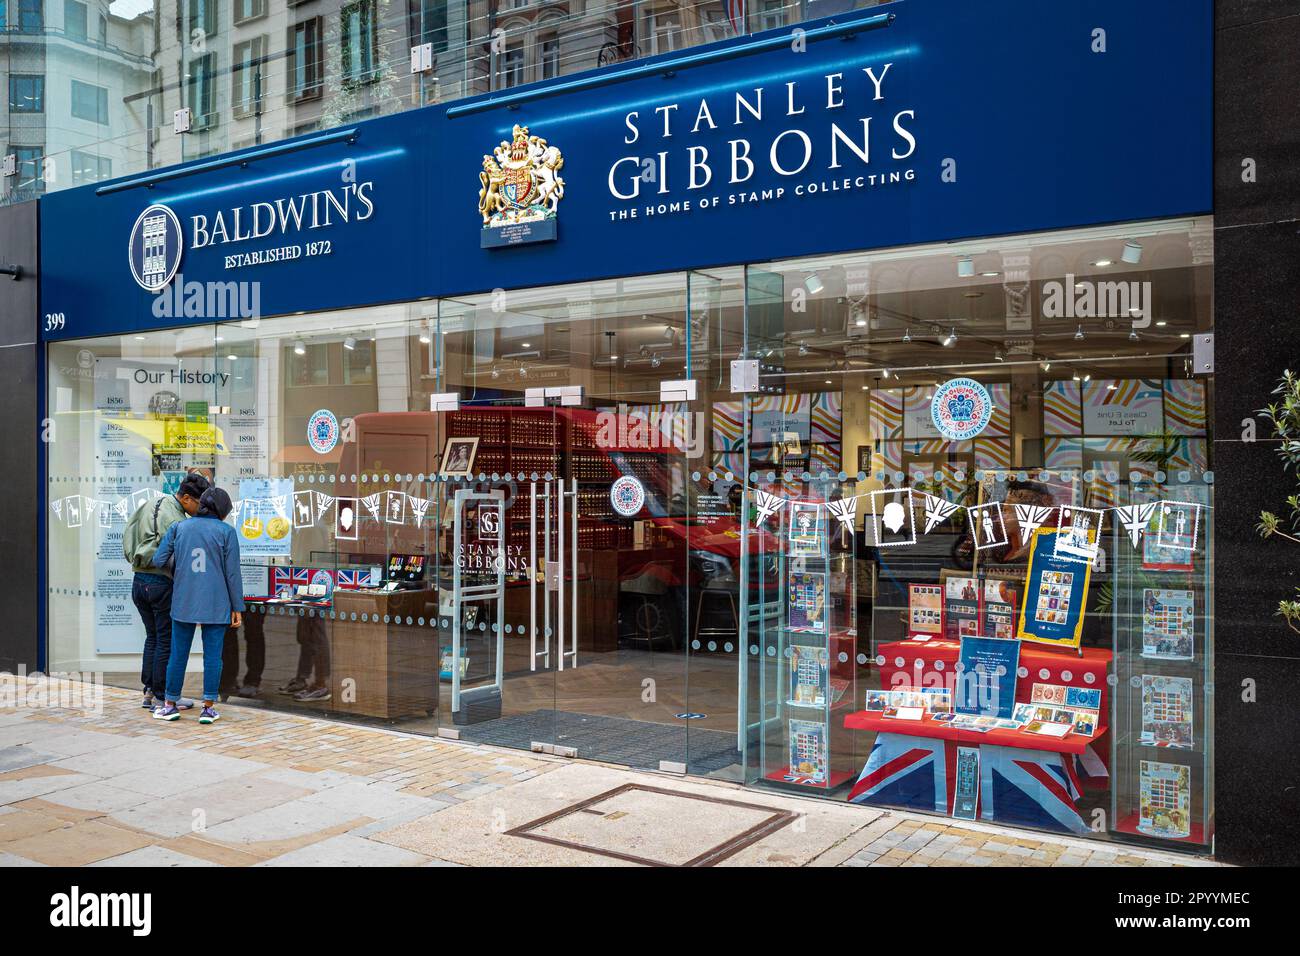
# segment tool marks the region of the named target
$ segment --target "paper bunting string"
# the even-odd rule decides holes
[[[288,508],[288,497],[284,495],[280,495],[264,500],[269,503],[274,512],[277,517],[287,520],[288,516],[287,510]]]
[[[51,507],[55,514],[56,518],[63,521],[63,499],[58,499],[51,502]]]
[[[379,520],[380,497],[379,493],[375,493],[361,499],[361,503],[370,513],[374,520]]]
[[[827,502],[827,508],[847,529],[851,534],[854,530],[857,507],[857,496],[848,498],[844,498]]]
[[[408,499],[411,515],[414,523],[418,524],[422,522],[431,502],[429,499],[424,499],[408,495]]]
[[[925,523],[924,533],[928,534],[941,522],[948,519],[959,510],[960,505],[942,498],[923,492],[925,501],[924,506]]]
[[[757,491],[756,502],[758,513],[756,525],[761,527],[767,518],[772,516],[785,505],[787,499],[762,491]]]
[[[1054,509],[1050,507],[1024,504],[1015,504],[1014,509],[1021,532],[1022,539],[1028,539],[1034,531],[1044,524]]]
[[[335,498],[327,493],[321,492],[315,492],[316,512],[316,520],[320,521],[334,504]]]
[[[119,516],[124,521],[128,520],[130,500],[126,498],[122,498],[112,508],[113,512]]]

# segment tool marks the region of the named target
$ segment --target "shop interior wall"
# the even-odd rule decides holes
[[[1218,574],[1215,595],[1217,608],[1215,693],[1217,856],[1228,863],[1300,864],[1300,764],[1294,758],[1297,713],[1300,709],[1300,639],[1274,614],[1279,600],[1293,598],[1300,583],[1300,546],[1277,537],[1262,542],[1254,529],[1261,509],[1284,515],[1286,496],[1297,492],[1297,481],[1283,472],[1266,422],[1254,413],[1270,400],[1269,391],[1284,369],[1300,370],[1298,325],[1300,220],[1300,101],[1293,94],[1300,80],[1300,62],[1293,54],[1300,42],[1300,12],[1293,0],[1217,0],[1215,46],[1215,212],[1216,408],[1217,564],[1231,573]],[[1260,440],[1247,441],[1252,419]]]
[[[0,486],[3,490],[4,517],[0,522],[0,554],[4,557],[5,572],[0,579],[0,671],[14,671],[20,664],[33,671],[37,665],[38,632],[37,621],[38,573],[37,522],[41,507],[38,494],[37,424],[38,420],[37,341],[38,284],[37,269],[37,205],[36,201],[0,208],[0,263],[20,265],[23,276],[17,281],[0,274],[0,378],[5,390],[4,414],[0,415]]]

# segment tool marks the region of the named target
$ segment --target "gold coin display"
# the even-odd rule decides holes
[[[287,536],[290,530],[290,525],[287,519],[278,516],[269,520],[266,525],[266,531],[269,537],[275,540],[281,540]]]
[[[263,526],[262,522],[259,518],[253,517],[245,520],[242,525],[242,533],[245,538],[252,540],[257,538],[262,534]]]

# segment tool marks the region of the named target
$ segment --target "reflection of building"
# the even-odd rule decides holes
[[[11,200],[322,130],[374,116],[671,52],[737,35],[742,7],[717,0],[255,0],[189,0],[169,5],[150,0],[66,0],[62,7],[39,0],[19,0],[8,5],[8,31],[0,41],[9,53],[7,116],[11,132],[5,147],[19,165],[5,193]],[[749,31],[781,27],[815,11],[791,0],[764,0],[747,11]],[[410,72],[411,47],[430,44],[433,68],[416,76]],[[185,107],[193,114],[189,133],[173,132],[173,113]]]

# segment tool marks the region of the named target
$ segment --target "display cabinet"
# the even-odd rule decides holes
[[[1113,589],[1114,688],[1112,699],[1112,818],[1114,831],[1165,842],[1210,845],[1213,827],[1212,751],[1208,735],[1212,727],[1213,621],[1213,516],[1207,486],[1183,485],[1163,488],[1164,498],[1146,502],[1152,508],[1137,547],[1132,546],[1127,531],[1116,520]]]
[[[854,776],[853,755],[842,717],[853,707],[857,632],[856,567],[852,550],[852,537],[832,515],[826,504],[841,486],[828,478],[805,481],[803,494],[770,517],[769,533],[757,538],[765,560],[758,560],[759,590],[772,612],[751,623],[759,629],[762,666],[759,672],[763,719],[760,756],[762,777],[770,782],[828,790],[839,786]]]

